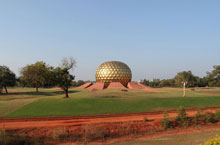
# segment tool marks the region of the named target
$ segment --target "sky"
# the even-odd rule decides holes
[[[173,78],[178,72],[191,70],[193,74],[201,77],[205,76],[207,71],[212,71],[214,65],[220,65],[220,0],[18,0],[0,0],[0,65],[6,65],[19,76],[19,70],[26,65],[34,63],[37,61],[43,61],[52,66],[59,66],[63,57],[73,57],[77,62],[77,66],[73,72],[77,80],[95,80],[95,71],[102,62],[115,60],[124,62],[131,68],[134,82],[145,78],[151,80],[155,78],[164,79]]]

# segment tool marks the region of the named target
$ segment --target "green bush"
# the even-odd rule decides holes
[[[216,110],[215,114],[214,115],[216,120],[219,121],[220,121],[220,110]]]
[[[167,112],[164,112],[164,117],[161,122],[163,128],[166,130],[169,128],[173,128],[173,125],[170,121],[168,117],[168,116]]]
[[[202,109],[198,109],[198,110],[194,117],[193,118],[193,122],[197,124],[201,123],[201,122],[204,117],[204,115],[202,113]]]
[[[218,121],[215,119],[215,115],[211,112],[207,112],[206,111],[205,116],[206,123],[214,123]]]
[[[175,120],[176,121],[182,126],[188,126],[189,124],[190,118],[188,117],[187,116],[185,109],[182,107],[181,106],[178,110],[178,114]]]

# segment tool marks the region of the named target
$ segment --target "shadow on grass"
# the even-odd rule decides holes
[[[29,95],[36,96],[34,95],[39,96],[53,96],[60,95],[64,94],[64,91],[53,91],[49,92],[14,92],[10,93],[10,92],[7,94],[3,93],[2,95],[0,92],[0,96],[3,95]],[[76,92],[80,92],[81,91],[73,90],[69,90],[69,94],[76,93]]]

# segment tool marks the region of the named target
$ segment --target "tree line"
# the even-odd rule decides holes
[[[141,80],[140,82],[146,85],[153,87],[181,87],[183,86],[183,82],[186,82],[186,87],[220,87],[220,65],[216,65],[212,68],[214,69],[210,72],[207,72],[207,75],[204,77],[200,78],[199,76],[195,76],[191,71],[185,71],[177,73],[177,74],[174,78],[170,79],[164,79],[162,80],[158,79],[154,79],[151,81],[150,81],[146,79]]]
[[[16,75],[6,66],[0,66],[0,93],[2,93],[5,89],[5,93],[9,93],[7,87],[21,86],[22,87],[32,87],[36,88],[36,92],[38,92],[40,88],[48,88],[57,86],[61,88],[64,92],[66,97],[68,98],[68,91],[69,87],[74,86],[74,87],[79,86],[86,82],[82,80],[74,81],[75,77],[69,73],[75,67],[76,63],[73,58],[64,58],[62,61],[60,66],[56,67],[51,66],[42,61],[35,62],[37,63],[27,65],[20,70],[20,77],[16,78]],[[220,65],[215,65],[212,72],[207,72],[206,76],[202,78],[194,75],[191,71],[187,71],[179,72],[174,78],[170,79],[164,79],[162,80],[158,79],[154,79],[150,81],[146,79],[141,80],[141,83],[153,87],[182,87],[184,81],[186,83],[186,87],[220,87]]]
[[[7,93],[8,93],[7,87],[14,87],[15,85],[25,87],[32,87],[36,88],[37,93],[42,86],[44,88],[57,86],[59,87],[64,91],[66,99],[67,97],[68,99],[68,91],[70,86],[72,86],[72,83],[75,77],[75,76],[71,75],[70,72],[75,66],[76,62],[72,57],[68,58],[64,58],[61,63],[61,65],[55,68],[55,67],[49,65],[42,61],[39,61],[33,64],[31,64],[27,65],[20,70],[20,77],[16,79],[16,75],[6,66],[0,66],[0,91],[1,93],[4,88],[6,94]]]

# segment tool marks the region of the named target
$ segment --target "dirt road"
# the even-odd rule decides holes
[[[12,130],[16,129],[35,128],[40,128],[47,127],[51,128],[56,127],[74,127],[90,124],[112,123],[117,122],[125,122],[138,121],[142,121],[147,118],[149,120],[155,121],[156,120],[162,120],[164,111],[153,111],[151,112],[132,113],[122,114],[117,114],[97,115],[78,116],[60,117],[43,117],[23,118],[15,118],[7,119],[9,118],[4,119],[0,119],[0,129]],[[195,114],[196,113],[198,109],[197,109],[191,108],[193,109],[186,109],[187,115],[191,116]],[[176,117],[178,111],[174,110],[169,110],[168,113],[169,117]],[[208,107],[210,108],[206,108],[202,109],[205,111],[209,111],[214,112],[219,109],[220,109],[220,107]]]

